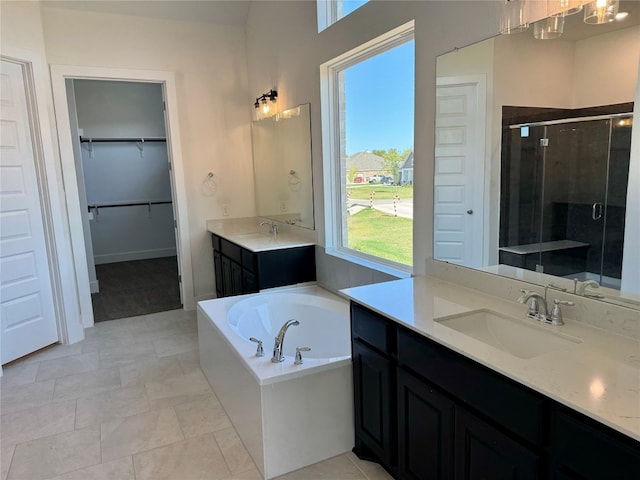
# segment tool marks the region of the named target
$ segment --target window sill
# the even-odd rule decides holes
[[[404,269],[390,265],[385,263],[379,262],[340,250],[333,248],[326,248],[324,253],[369,269],[377,271],[388,275],[397,277],[399,279],[412,277],[412,267],[408,266]]]

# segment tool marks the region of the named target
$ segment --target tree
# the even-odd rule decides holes
[[[399,152],[396,148],[391,148],[387,150],[373,150],[372,153],[383,158],[386,172],[393,178],[394,183],[399,182],[399,171],[402,163],[413,150],[410,148],[406,148],[403,152]]]
[[[356,176],[357,172],[356,168],[353,166],[351,166],[348,171],[347,174],[347,179],[349,183],[353,183]]]

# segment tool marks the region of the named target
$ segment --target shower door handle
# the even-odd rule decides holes
[[[599,220],[602,216],[603,205],[599,202],[595,202],[592,206],[592,218],[595,222],[595,220]]]

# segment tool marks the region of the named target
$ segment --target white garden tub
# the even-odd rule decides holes
[[[204,301],[198,303],[198,329],[201,367],[261,473],[268,479],[348,451],[354,446],[349,313],[348,302],[316,286],[276,290],[255,294]],[[289,327],[284,340],[284,363],[271,363],[274,339],[283,323],[290,319],[297,319],[301,325]],[[294,365],[295,347],[310,347],[311,351],[303,353],[304,364]],[[256,344],[249,341],[250,336],[264,341],[264,357],[256,357]]]

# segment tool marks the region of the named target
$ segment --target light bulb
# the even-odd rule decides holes
[[[264,100],[263,98],[260,109],[263,116],[267,116],[269,114],[270,110],[270,106],[265,98]]]

